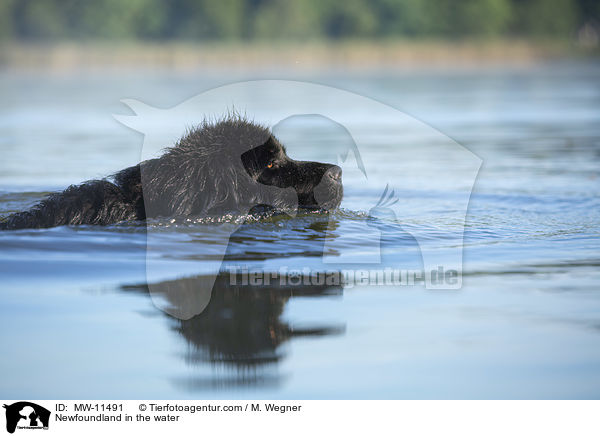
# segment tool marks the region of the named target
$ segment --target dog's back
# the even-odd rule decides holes
[[[139,179],[139,166],[128,168],[118,173],[115,177],[115,183],[105,180],[92,180],[79,185],[73,185],[62,192],[51,194],[29,210],[9,215],[0,225],[1,230],[11,230],[27,228],[46,228],[64,225],[96,224],[103,225],[129,220],[140,220],[145,218],[144,206]]]

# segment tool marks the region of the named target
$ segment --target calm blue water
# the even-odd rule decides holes
[[[207,310],[190,320],[178,320],[157,309],[148,292],[146,261],[155,264],[150,285],[195,290],[203,267],[213,254],[205,249],[219,233],[214,224],[197,222],[181,225],[159,222],[151,224],[152,249],[147,256],[148,235],[145,226],[73,227],[0,232],[0,375],[0,398],[600,398],[600,64],[588,63],[557,63],[523,68],[379,73],[327,73],[276,77],[314,82],[352,91],[395,107],[468,148],[483,161],[467,209],[464,231],[463,286],[458,290],[430,290],[423,286],[331,285],[282,286],[277,283],[259,286],[232,285],[226,273],[217,278]],[[358,127],[371,135],[368,150],[361,150],[369,163],[368,179],[352,166],[344,167],[345,198],[341,210],[330,217],[315,214],[245,224],[232,235],[225,256],[225,264],[274,271],[282,267],[333,271],[364,264],[413,269],[423,268],[422,253],[444,264],[454,264],[463,244],[459,202],[466,164],[449,159],[425,130],[408,132],[402,153],[389,120],[365,113]],[[29,207],[46,193],[88,179],[102,177],[140,161],[144,137],[118,123],[111,114],[131,114],[118,100],[134,97],[159,108],[169,108],[205,90],[236,81],[263,78],[258,74],[131,72],[82,74],[0,73],[0,216]],[[275,129],[293,158],[332,161],[331,148],[348,142],[348,134],[321,117],[309,116],[283,123]],[[388,183],[395,189],[396,215],[373,210]],[[374,233],[382,244],[372,244]]]

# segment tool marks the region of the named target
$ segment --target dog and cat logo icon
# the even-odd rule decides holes
[[[32,402],[21,401],[8,405],[4,405],[6,417],[6,430],[10,433],[14,433],[16,429],[42,429],[47,430],[49,425],[50,416],[51,412],[45,408]]]

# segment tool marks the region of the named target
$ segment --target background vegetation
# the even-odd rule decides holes
[[[156,41],[181,40],[288,40],[293,41],[393,38],[434,38],[453,39],[479,37],[515,37],[571,39],[585,28],[597,34],[600,18],[600,1],[596,0],[332,0],[126,0],[0,0],[0,39],[20,41],[103,40],[133,40]]]

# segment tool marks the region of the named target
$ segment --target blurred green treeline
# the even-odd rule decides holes
[[[509,36],[540,38],[574,38],[581,29],[592,29],[597,33],[600,16],[600,0],[331,0],[52,0],[0,0],[0,39],[24,41],[128,39],[133,40],[259,40],[263,39],[303,41],[324,39],[333,40],[347,38],[456,38]]]

